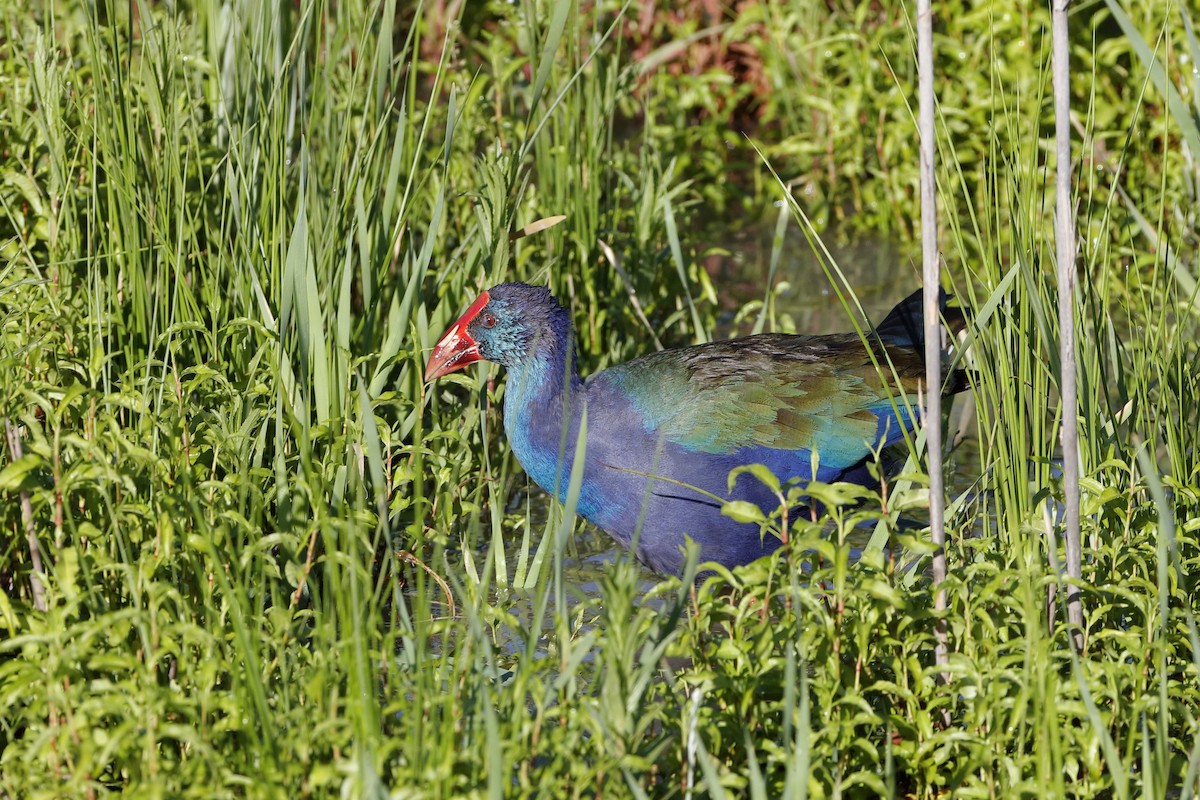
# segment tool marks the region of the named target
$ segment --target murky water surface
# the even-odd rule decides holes
[[[858,235],[848,241],[840,241],[836,233],[829,233],[823,239],[833,261],[840,267],[872,322],[881,320],[896,303],[920,287],[919,251],[909,251],[894,241],[870,235]],[[798,334],[813,334],[849,331],[852,325],[831,287],[822,268],[822,262],[797,226],[790,223],[785,232],[775,279],[775,285],[783,287],[776,299],[776,312],[791,316]],[[711,236],[707,243],[719,252],[706,258],[704,263],[721,300],[723,313],[718,325],[731,326],[736,312],[747,302],[763,299],[769,277],[775,227],[773,219],[764,224],[725,236]]]

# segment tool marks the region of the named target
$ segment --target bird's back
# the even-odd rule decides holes
[[[870,442],[876,439],[881,417],[897,419],[893,401],[903,407],[906,396],[914,396],[922,368],[920,356],[908,348],[876,346],[874,360],[857,335],[807,336],[764,334],[651,354],[602,371],[588,382],[589,398],[624,397],[635,407],[642,429],[699,454],[721,455],[759,448],[800,451],[805,455],[819,448],[823,462],[844,467],[862,459]],[[876,361],[888,372],[891,361],[900,383],[881,380]],[[893,425],[889,440],[900,437],[899,425]]]

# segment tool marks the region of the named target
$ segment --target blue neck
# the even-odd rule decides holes
[[[570,475],[570,470],[583,402],[583,384],[579,377],[574,353],[568,332],[565,342],[555,342],[555,346],[543,348],[527,361],[508,369],[504,401],[504,425],[510,445],[525,471],[540,486],[564,502]]]

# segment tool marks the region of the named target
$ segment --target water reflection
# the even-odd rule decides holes
[[[857,235],[852,239],[840,241],[835,231],[821,237],[834,262],[839,266],[872,322],[881,320],[896,303],[921,286],[917,251],[894,240],[872,235]],[[798,334],[828,333],[852,330],[851,323],[824,274],[822,263],[798,226],[789,222],[782,243],[775,281],[788,287],[777,295],[777,313],[791,315]],[[704,243],[711,251],[701,260],[717,291],[721,306],[719,325],[730,333],[735,315],[747,302],[763,299],[770,271],[776,225],[773,221],[730,234],[710,236]],[[749,332],[739,328],[738,333]]]

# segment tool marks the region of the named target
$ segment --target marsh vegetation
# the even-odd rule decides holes
[[[1083,650],[1073,651],[1062,605],[1058,365],[1047,8],[1011,0],[936,2],[939,182],[945,285],[974,311],[963,349],[975,386],[947,415],[947,611],[934,613],[922,437],[878,493],[814,484],[827,516],[790,521],[785,552],[706,582],[655,578],[529,484],[502,438],[497,373],[481,367],[427,386],[420,379],[433,341],[482,287],[511,278],[546,284],[571,308],[584,372],[730,330],[848,330],[862,318],[853,291],[866,288],[872,317],[918,286],[916,80],[913,28],[899,0],[746,0],[734,3],[504,2],[246,2],[0,4],[0,413],[6,429],[0,480],[0,797],[603,797],[1193,797],[1200,788],[1200,639],[1193,574],[1200,563],[1200,219],[1200,42],[1183,5],[1146,0],[1077,3],[1071,15],[1083,533]],[[858,240],[894,242],[894,263],[866,286],[834,257]],[[771,238],[761,270],[736,269],[738,236],[765,229]],[[946,678],[932,660],[939,618],[949,635]],[[803,270],[786,271],[797,247],[815,255]]]

